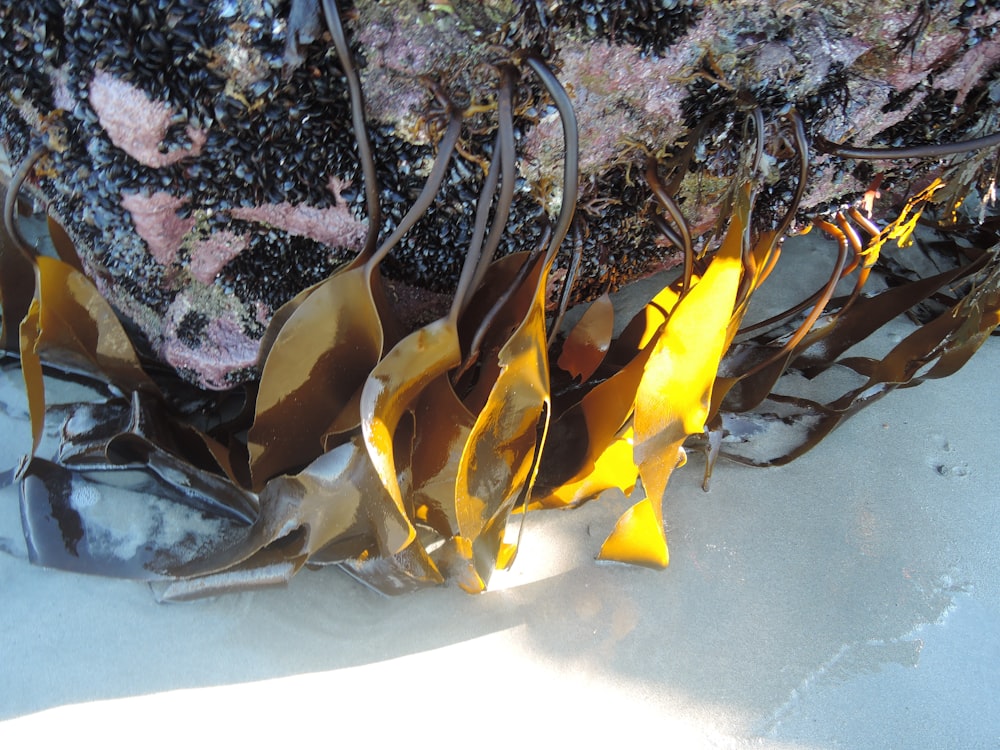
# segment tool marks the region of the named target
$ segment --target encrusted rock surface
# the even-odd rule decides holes
[[[676,252],[649,221],[650,191],[642,176],[647,154],[669,160],[703,128],[675,194],[696,237],[710,230],[735,171],[748,150],[748,121],[758,108],[767,126],[757,230],[773,224],[790,198],[797,170],[783,117],[794,107],[811,137],[866,146],[896,146],[976,137],[996,130],[1000,97],[1000,9],[978,0],[798,3],[680,0],[563,3],[507,0],[360,2],[339,5],[358,60],[378,165],[384,234],[393,229],[419,190],[434,152],[436,100],[429,79],[468,110],[463,146],[436,204],[382,267],[403,302],[432,316],[434,294],[445,300],[458,275],[492,139],[493,65],[509,60],[516,49],[535,49],[546,58],[575,103],[581,133],[579,219],[585,253],[576,298],[582,299],[676,263]],[[223,388],[254,376],[259,338],[275,309],[304,287],[323,278],[362,247],[368,220],[346,85],[316,3],[309,0],[95,0],[27,0],[0,7],[0,146],[14,165],[39,144],[48,152],[29,177],[29,186],[74,236],[84,267],[151,353],[205,387]],[[562,145],[559,117],[538,83],[525,74],[516,100],[520,181],[503,253],[533,248],[560,202]],[[881,172],[882,209],[940,168],[938,161],[865,162],[813,154],[809,185],[798,220],[859,197]],[[994,162],[986,153],[971,155],[966,187],[985,189]]]

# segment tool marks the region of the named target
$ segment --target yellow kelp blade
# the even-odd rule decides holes
[[[618,488],[627,496],[631,494],[638,478],[638,471],[633,458],[633,434],[630,428],[620,437],[611,442],[594,460],[588,471],[582,472],[572,479],[553,489],[544,496],[531,502],[531,508],[566,508],[575,507],[598,496],[605,491],[612,488]]]
[[[557,361],[558,366],[583,382],[587,381],[600,365],[608,351],[613,334],[614,320],[614,311],[609,295],[605,293],[593,301],[565,340],[561,353]]]
[[[638,389],[634,419],[635,438],[634,453],[647,498],[624,515],[602,548],[598,558],[661,567],[667,564],[666,539],[663,527],[662,502],[670,475],[683,458],[682,444],[689,434],[702,433],[708,414],[712,388],[725,347],[741,274],[743,234],[748,214],[748,201],[739,201],[723,243],[704,275],[675,306],[656,342]]]
[[[22,376],[25,386],[32,436],[32,455],[37,451],[44,427],[45,409],[45,392],[42,365],[39,357],[36,353],[36,346],[39,334],[39,303],[37,298],[30,303],[28,311],[20,325],[20,357]]]
[[[413,541],[415,532],[406,512],[397,477],[397,469],[393,445],[396,430],[404,413],[410,409],[415,399],[428,384],[460,363],[458,334],[453,319],[449,317],[435,321],[404,338],[378,363],[365,382],[361,396],[360,410],[362,431],[370,458],[381,481],[392,500],[399,521],[405,523],[406,537],[388,536],[386,554],[396,554]]]
[[[565,411],[551,426],[549,447],[542,455],[538,481],[542,489],[549,496],[565,497],[564,488],[568,485],[576,486],[595,471],[596,464],[612,445],[619,443],[620,432],[634,410],[637,391],[647,362],[653,350],[654,335],[628,362],[610,377],[593,388],[578,402]],[[631,433],[629,433],[627,464],[622,464],[622,473],[617,481],[612,474],[605,474],[611,486],[619,486],[627,495],[634,484],[637,470],[631,456]],[[584,502],[587,498],[574,491],[572,495],[574,503]],[[662,316],[658,324],[662,328]]]
[[[649,498],[644,498],[629,509],[620,517],[611,533],[603,544],[598,555],[598,559],[624,562],[654,568],[666,568],[669,563],[669,552],[662,526],[662,512],[658,510]]]
[[[622,335],[614,341],[609,356],[619,368],[613,375],[593,388],[577,403],[564,412],[550,428],[549,451],[543,453],[538,482],[546,493],[539,503],[546,507],[564,507],[568,504],[577,505],[595,497],[606,489],[617,486],[625,495],[630,495],[639,473],[632,456],[633,433],[630,428],[623,437],[622,429],[634,411],[637,392],[647,364],[665,322],[680,298],[679,292],[667,286],[658,293],[629,323]],[[586,440],[580,440],[580,432],[585,432]]]
[[[455,503],[455,483],[463,451],[475,422],[475,416],[469,412],[458,398],[447,378],[440,377],[430,383],[419,396],[413,408],[414,420],[414,437],[410,466],[412,500],[418,519],[446,539],[458,534],[458,524]]]
[[[507,517],[522,492],[530,488],[532,470],[539,441],[539,425],[545,415],[541,439],[543,444],[549,409],[548,361],[544,311],[545,273],[537,286],[534,302],[526,317],[499,353],[500,372],[474,425],[462,455],[456,483],[456,512],[460,535],[472,541],[475,553],[477,573],[487,581],[496,563]]]
[[[458,523],[456,512],[456,479],[462,455],[476,418],[468,411],[456,395],[447,377],[438,377],[427,385],[413,404],[414,436],[409,468],[412,503],[416,520],[435,531],[443,542],[431,554],[433,561],[445,577],[469,593],[478,593],[485,589],[485,584],[474,568],[472,541],[457,535]]]
[[[113,310],[88,278],[62,261],[41,255],[37,260],[37,283],[39,307],[39,336],[35,346],[36,353],[45,361],[68,370],[75,370],[113,383],[126,392],[139,389],[156,390],[152,382],[142,369],[135,351],[125,331]]]
[[[933,200],[934,194],[944,187],[945,183],[936,178],[932,183],[915,195],[909,198],[897,218],[889,224],[875,237],[870,241],[864,252],[866,265],[872,265],[878,259],[881,249],[888,240],[895,240],[899,248],[904,248],[912,244],[912,235],[927,202]]]

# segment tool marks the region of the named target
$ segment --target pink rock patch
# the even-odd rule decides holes
[[[233,258],[239,254],[248,245],[248,237],[228,231],[222,231],[211,234],[208,238],[198,240],[192,243],[189,270],[193,277],[204,284],[211,284],[220,270]]]
[[[230,373],[255,366],[259,347],[259,342],[247,336],[239,322],[228,311],[209,321],[199,336],[198,346],[194,347],[178,338],[178,328],[188,312],[194,308],[190,300],[181,294],[175,301],[168,312],[162,355],[165,361],[177,369],[195,373],[203,387],[222,391],[233,386],[226,378]]]
[[[333,207],[322,208],[306,205],[296,205],[286,202],[252,207],[237,207],[232,209],[231,215],[235,218],[262,223],[285,231],[291,234],[306,237],[330,246],[351,248],[357,250],[363,245],[366,229],[364,224],[355,218],[345,203],[339,203]]]
[[[168,265],[176,259],[177,252],[185,235],[194,227],[194,219],[183,219],[177,215],[177,211],[186,201],[161,191],[147,195],[136,193],[122,193],[122,205],[130,214],[138,234],[145,241],[152,256],[162,265]]]
[[[153,100],[142,90],[103,71],[97,71],[89,87],[89,100],[102,126],[114,145],[144,165],[159,168],[199,154],[206,140],[206,132],[191,127],[187,127],[187,134],[193,145],[189,148],[178,148],[165,153],[160,150],[160,145],[167,133],[174,110],[166,103]]]

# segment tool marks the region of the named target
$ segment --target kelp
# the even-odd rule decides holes
[[[426,81],[441,110],[425,118],[438,150],[422,191],[398,226],[380,243],[381,211],[360,83],[334,2],[321,4],[349,88],[370,226],[359,256],[276,311],[260,345],[260,382],[247,390],[244,414],[222,413],[219,399],[183,405],[191,390],[141,360],[114,312],[81,270],[73,244],[54,220],[48,224],[58,258],[37,256],[19,235],[12,207],[44,148],[32,151],[11,180],[0,238],[0,310],[3,346],[21,356],[34,442],[20,473],[22,518],[31,561],[45,566],[150,581],[161,600],[181,600],[285,582],[303,567],[335,566],[378,592],[396,594],[450,581],[470,592],[484,591],[494,570],[512,565],[528,511],[578,507],[611,489],[630,496],[640,480],[645,493],[622,515],[600,548],[598,558],[659,568],[670,562],[663,513],[670,478],[692,448],[706,450],[709,475],[719,457],[756,465],[783,464],[810,449],[852,414],[895,389],[948,375],[963,365],[1000,322],[1000,271],[995,230],[953,227],[935,256],[951,265],[927,276],[914,275],[902,267],[913,232],[928,206],[941,199],[951,214],[969,172],[956,163],[903,204],[895,220],[881,228],[856,205],[811,219],[811,226],[837,241],[825,282],[802,301],[757,323],[744,324],[751,303],[771,281],[808,184],[810,148],[803,119],[793,109],[769,123],[758,106],[744,111],[744,159],[733,167],[715,232],[697,246],[676,194],[703,128],[668,161],[647,154],[643,172],[650,195],[649,219],[682,257],[682,266],[615,335],[617,311],[610,295],[599,295],[565,335],[559,326],[580,264],[581,228],[575,217],[579,147],[571,99],[541,56],[526,50],[497,61],[494,136],[459,285],[445,317],[414,328],[397,314],[381,280],[380,264],[434,201],[467,124],[442,83]],[[562,122],[562,204],[534,251],[497,258],[518,181],[513,110],[528,75],[546,92]],[[791,145],[798,180],[783,217],[764,227],[755,212],[769,132]],[[70,375],[93,383],[102,397],[64,409],[56,453],[42,456],[46,378]],[[852,349],[891,322],[919,307],[925,319],[883,356],[858,356]],[[831,397],[801,391],[830,369],[851,372],[858,384]],[[817,142],[820,149],[847,158],[894,158],[891,152]],[[981,144],[970,142],[901,152],[907,156],[945,156]],[[553,267],[564,250],[569,253],[558,302],[553,304]],[[886,286],[868,295],[875,276]]]

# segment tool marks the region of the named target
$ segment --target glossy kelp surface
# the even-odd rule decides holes
[[[351,91],[372,224],[362,253],[326,279],[298,295],[275,315],[260,351],[261,380],[229,400],[191,395],[191,389],[141,358],[115,314],[84,273],[58,224],[49,223],[58,258],[34,255],[7,214],[0,237],[0,295],[3,346],[20,357],[32,424],[31,456],[20,469],[22,520],[32,562],[64,569],[152,581],[160,598],[174,600],[281,583],[305,566],[336,565],[374,590],[393,594],[450,581],[473,593],[486,589],[493,571],[513,563],[526,511],[578,506],[613,488],[629,495],[640,479],[646,493],[610,529],[599,558],[660,568],[670,562],[662,507],[671,475],[692,446],[707,451],[709,473],[719,456],[757,465],[781,464],[809,450],[846,418],[894,389],[953,373],[1000,323],[1000,272],[992,223],[952,230],[934,251],[937,273],[909,273],[904,260],[926,250],[907,245],[927,205],[941,199],[950,212],[965,175],[957,160],[943,163],[940,178],[910,198],[882,228],[855,206],[812,221],[837,242],[827,279],[815,293],[768,320],[744,325],[750,302],[772,274],[808,180],[810,151],[803,121],[793,110],[768,120],[758,107],[745,111],[745,159],[733,168],[715,239],[696,248],[674,189],[694,144],[662,163],[650,155],[643,167],[651,195],[650,220],[684,256],[683,268],[620,328],[611,298],[600,295],[565,334],[556,327],[574,273],[565,273],[560,291],[551,269],[560,252],[578,253],[580,227],[575,222],[579,150],[572,101],[541,57],[526,51],[496,63],[495,137],[459,284],[446,316],[422,326],[407,325],[383,284],[378,266],[434,200],[466,122],[462,111],[435,81],[426,82],[442,108],[426,120],[438,151],[422,191],[392,234],[379,243],[377,196],[359,86],[334,6],[323,6]],[[513,107],[528,78],[545,90],[561,123],[562,201],[537,249],[494,260],[517,182]],[[800,176],[785,215],[774,227],[757,226],[753,205],[762,184],[768,132],[789,145]],[[40,449],[46,424],[45,377],[86,378],[103,396],[62,410],[58,450],[50,456]],[[854,356],[850,350],[909,310],[923,316],[919,326],[882,357]],[[851,371],[859,384],[831,397],[789,392],[831,370]],[[893,158],[882,152],[822,147],[851,158]],[[868,296],[868,282],[877,276],[883,288]],[[9,186],[15,194],[30,165]]]

